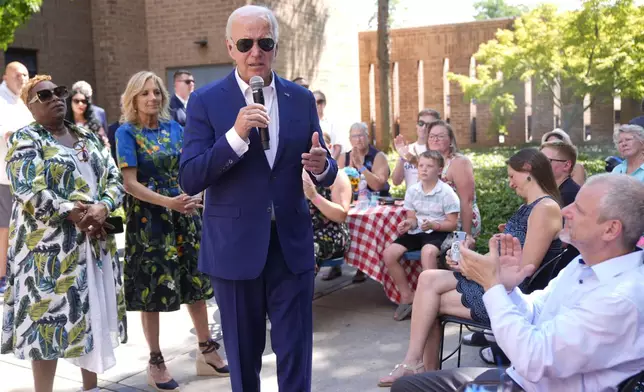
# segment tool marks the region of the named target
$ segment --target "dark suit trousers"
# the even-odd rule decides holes
[[[469,382],[478,382],[482,383],[491,382],[500,382],[502,377],[512,383],[511,392],[517,392],[524,391],[521,387],[508,376],[505,372],[495,368],[455,368],[444,370],[434,371],[403,377],[395,381],[391,388],[391,392],[454,392],[461,391],[465,384]]]
[[[271,335],[272,348],[277,358],[277,375],[280,392],[309,392],[311,388],[312,356],[312,303],[314,283],[314,270],[297,275],[293,274],[286,265],[275,226],[272,225],[267,261],[264,269],[260,276],[253,280],[229,280],[212,277],[211,279],[221,316],[225,350],[231,374],[232,392],[249,392],[260,391],[260,381],[259,377],[266,340],[266,313],[272,323]],[[253,246],[251,239],[248,246]],[[243,260],[238,261],[243,266]]]

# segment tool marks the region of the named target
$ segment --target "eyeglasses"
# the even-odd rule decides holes
[[[85,99],[74,99],[71,101],[75,104],[81,104],[81,103],[85,105],[87,105],[88,101]]]
[[[448,138],[448,136],[446,135],[430,135],[429,134],[428,139],[433,140],[443,140]]]
[[[358,134],[350,135],[351,140],[352,139],[356,139],[365,138],[368,136],[362,133],[361,134]]]
[[[55,96],[59,98],[63,99],[67,98],[68,94],[68,90],[66,86],[59,86],[53,89],[46,89],[37,91],[35,96],[29,101],[29,104],[33,104],[37,101],[44,103],[49,101]]]
[[[78,159],[82,162],[88,162],[89,160],[89,153],[83,140],[79,140],[73,144],[73,147],[76,152]]]
[[[319,99],[320,100],[316,100],[316,104],[318,105],[325,104],[326,102],[325,100]]]
[[[551,163],[554,162],[559,162],[564,163],[568,161],[569,160],[556,159],[552,158],[548,158],[548,159]]]
[[[239,52],[245,53],[251,50],[254,44],[255,40],[248,38],[241,38],[236,43],[236,47]],[[256,41],[261,50],[265,52],[269,52],[273,50],[275,46],[275,41],[271,38],[261,38]]]
[[[182,81],[187,85],[194,84],[195,82],[195,80],[193,79],[187,79]]]

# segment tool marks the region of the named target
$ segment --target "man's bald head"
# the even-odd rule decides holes
[[[14,94],[19,95],[24,85],[25,85],[29,78],[28,70],[22,63],[18,62],[12,62],[6,65],[5,71],[3,75],[3,79],[7,86]]]

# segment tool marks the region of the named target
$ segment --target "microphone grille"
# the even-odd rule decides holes
[[[251,89],[255,90],[258,89],[262,89],[264,86],[264,81],[262,77],[257,75],[250,78],[250,85]]]

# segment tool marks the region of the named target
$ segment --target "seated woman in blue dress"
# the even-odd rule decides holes
[[[406,357],[389,375],[380,379],[379,386],[391,386],[395,380],[403,376],[438,369],[438,352],[440,341],[440,327],[437,318],[442,315],[449,315],[485,323],[490,323],[482,298],[484,291],[480,285],[466,278],[458,272],[458,266],[448,258],[448,264],[455,271],[441,270],[426,270],[420,274],[412,312],[410,342]],[[521,149],[506,162],[510,186],[525,202],[505,224],[504,232],[518,238],[523,246],[524,262],[533,264],[536,270],[544,260],[549,260],[561,253],[562,247],[558,235],[562,228],[562,216],[559,201],[559,194],[550,163],[544,154],[533,148]],[[520,287],[525,286],[525,281]]]

